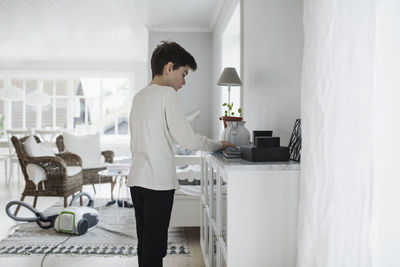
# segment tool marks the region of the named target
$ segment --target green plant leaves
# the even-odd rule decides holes
[[[235,114],[236,113],[232,111],[234,103],[232,102],[231,104],[225,103],[224,103],[221,105],[227,109],[225,110],[224,111],[225,116],[234,116]],[[237,111],[239,114],[239,116],[242,116],[242,109],[240,108],[239,107]]]

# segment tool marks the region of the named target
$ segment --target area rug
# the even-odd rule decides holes
[[[134,210],[131,208],[123,208],[115,205],[111,206],[105,206],[106,201],[102,200],[97,200],[94,207],[100,211],[100,221],[98,226],[84,235],[80,236],[58,233],[52,229],[42,229],[35,223],[17,223],[10,232],[8,237],[0,241],[0,256],[22,256],[50,254],[68,255],[72,256],[76,255],[99,256],[137,256],[137,241],[135,225]],[[170,228],[168,236],[168,241],[167,254],[189,254],[185,231],[184,228]],[[54,214],[62,209],[62,204],[56,204],[45,211],[44,214]]]

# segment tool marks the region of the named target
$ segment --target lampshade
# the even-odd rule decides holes
[[[21,100],[23,97],[23,91],[19,88],[13,85],[7,85],[0,89],[0,99],[9,100]]]
[[[237,73],[235,68],[229,67],[224,69],[218,80],[217,85],[223,85],[238,86],[242,85],[241,81]]]
[[[37,90],[34,91],[26,95],[26,104],[33,105],[45,106],[50,104],[50,96],[47,94],[41,91]]]

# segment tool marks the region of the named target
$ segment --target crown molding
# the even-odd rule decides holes
[[[149,24],[151,25],[146,25],[147,30],[150,32],[211,32],[213,27],[201,25],[177,25],[157,24],[159,25],[153,24]]]

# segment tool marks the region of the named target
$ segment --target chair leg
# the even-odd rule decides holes
[[[8,182],[10,185],[11,178],[13,174],[13,163],[11,159],[10,162],[10,168],[8,178]]]
[[[95,195],[96,193],[95,185],[93,184],[92,184]]]
[[[34,198],[33,207],[36,208],[37,200],[38,196],[35,196]]]
[[[113,193],[113,191],[115,187],[116,183],[116,179],[113,179],[111,182],[111,199],[114,200]]]
[[[67,197],[65,195],[64,200],[64,207],[67,207]]]
[[[17,205],[16,211],[14,212],[14,216],[17,216],[18,213],[21,205]],[[25,195],[22,195],[21,199],[19,200],[22,201],[23,201],[25,197]]]
[[[7,178],[8,177],[7,174],[8,174],[7,169],[7,159],[5,159],[4,162],[4,167],[5,181],[6,185],[8,185]]]
[[[83,199],[81,195],[80,197],[80,206],[84,205],[83,204]],[[79,191],[82,192],[82,190]]]

